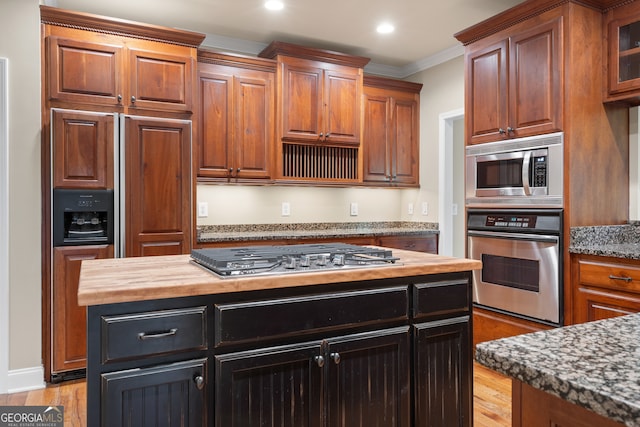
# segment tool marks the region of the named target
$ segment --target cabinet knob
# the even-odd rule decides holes
[[[322,132],[319,134],[320,139],[321,138],[322,139],[324,135]]]
[[[508,127],[507,130],[508,133],[512,133],[516,130],[514,128],[510,127]]]
[[[117,101],[119,105],[122,101],[122,95],[120,94],[117,95]]]
[[[324,365],[325,361],[323,356],[319,355],[320,356],[315,356],[314,360],[318,366],[318,367],[322,368]]]
[[[340,363],[341,358],[339,353],[335,352],[330,354],[331,359],[333,360],[336,365]]]
[[[131,98],[131,103],[134,104],[135,104],[136,100],[136,97],[132,95]]]
[[[236,171],[238,174],[241,170],[242,169],[238,167],[236,170]]]
[[[503,129],[501,128],[500,128],[499,129],[499,133],[503,135],[507,132]]]
[[[330,133],[327,133],[326,135],[326,139],[330,138]]]
[[[194,376],[194,382],[199,390],[202,390],[204,387],[205,381],[203,376],[199,375],[198,374],[195,378]]]

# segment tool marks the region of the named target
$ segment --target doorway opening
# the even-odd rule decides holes
[[[458,257],[465,257],[465,222],[464,199],[464,109],[458,109],[440,114],[439,121],[439,254]]]

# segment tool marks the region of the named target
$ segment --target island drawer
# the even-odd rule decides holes
[[[423,317],[427,316],[431,317],[460,312],[469,312],[471,305],[468,280],[463,279],[459,280],[446,280],[414,285],[413,290],[413,308],[412,313],[415,318]]]
[[[228,303],[216,305],[214,309],[214,338],[216,347],[233,344],[286,337],[299,337],[313,333],[331,330],[352,328],[385,323],[397,320],[408,319],[408,286],[395,286],[390,287],[353,291],[349,291],[238,303]]]
[[[606,260],[595,260],[586,258],[578,260],[578,282],[585,285],[590,285],[632,292],[640,292],[640,264],[629,264],[617,261],[613,262]]]
[[[102,363],[142,357],[193,350],[207,349],[206,324],[207,309],[205,305],[199,307],[110,316],[101,317],[102,349]]]

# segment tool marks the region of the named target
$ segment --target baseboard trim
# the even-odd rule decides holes
[[[45,388],[46,385],[44,381],[44,370],[43,366],[11,370],[8,373],[8,393],[15,393]]]

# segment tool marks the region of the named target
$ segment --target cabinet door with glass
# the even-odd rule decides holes
[[[608,85],[605,97],[605,101],[631,100],[640,96],[640,8],[634,5],[638,12],[625,14],[621,19],[613,19],[608,22]]]

